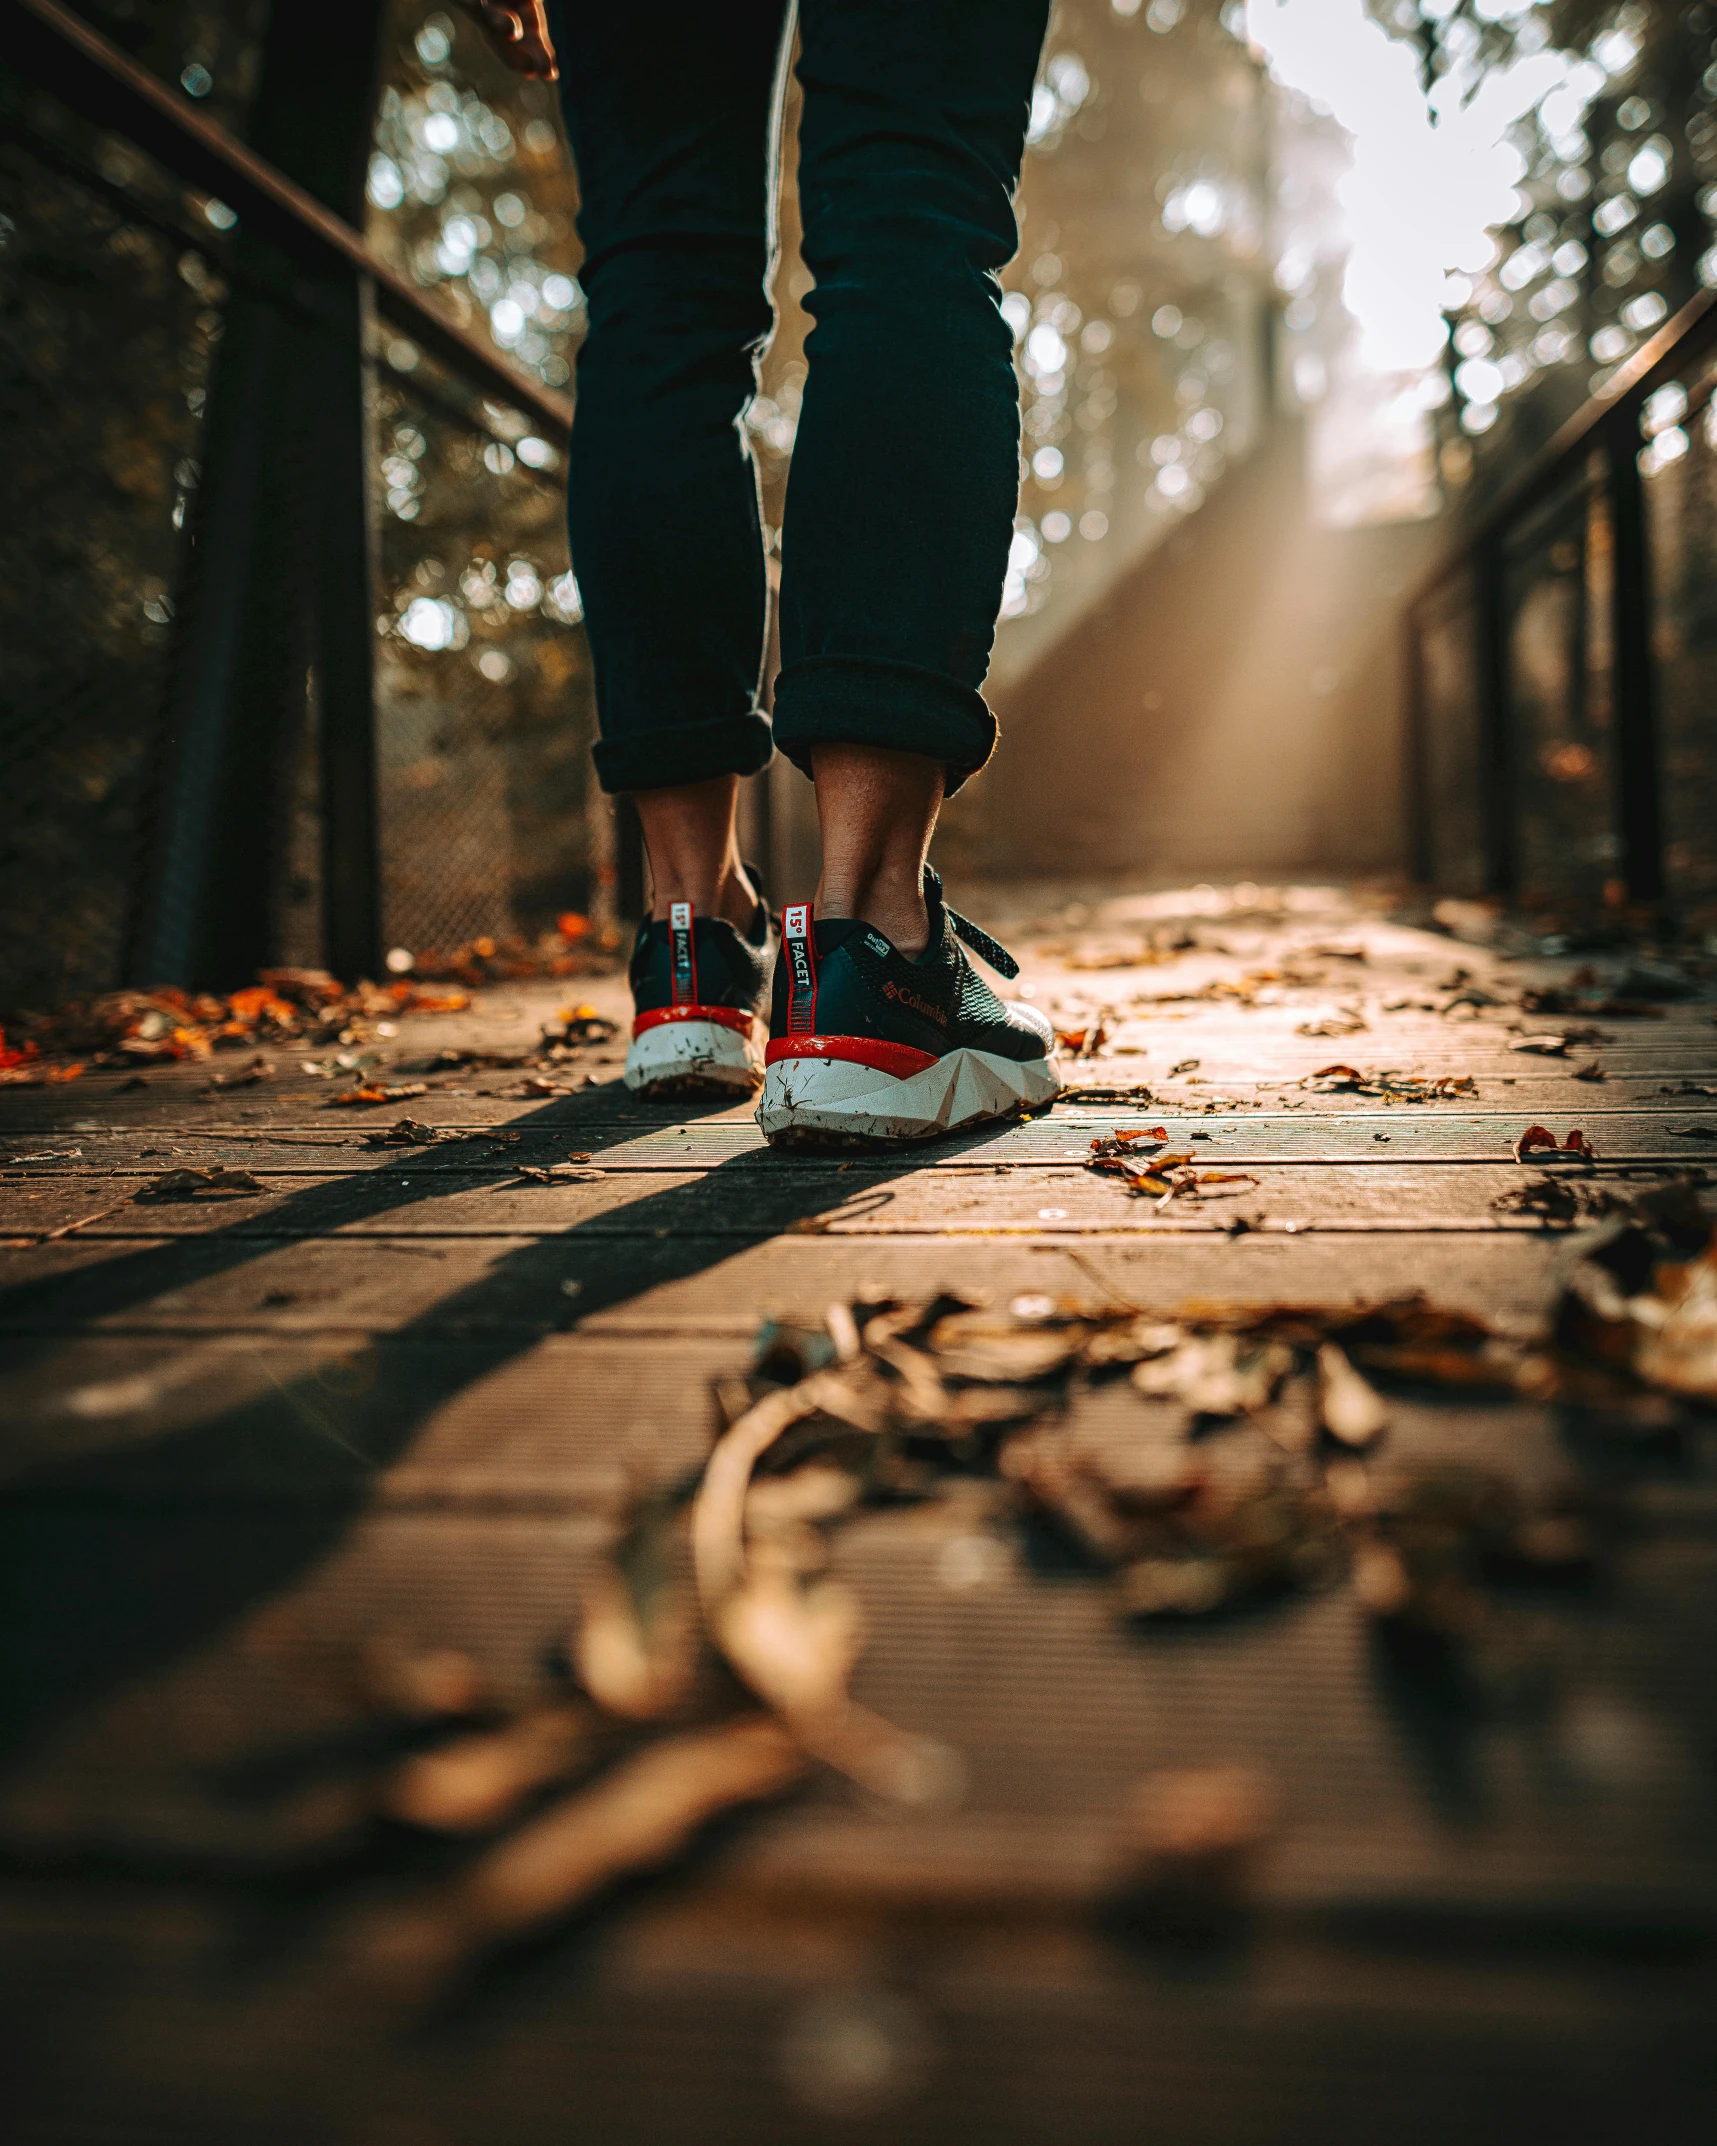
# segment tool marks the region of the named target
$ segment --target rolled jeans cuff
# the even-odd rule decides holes
[[[905,751],[941,761],[946,769],[946,795],[950,795],[991,756],[997,736],[997,721],[979,693],[954,678],[904,662],[870,657],[820,656],[800,659],[780,673],[775,688],[774,735],[777,746],[803,773],[812,774],[811,748],[820,743],[849,743]]]
[[[770,717],[754,708],[738,716],[650,730],[637,736],[603,737],[594,746],[593,755],[600,786],[609,794],[681,785],[729,775],[748,776],[762,771],[773,757]]]

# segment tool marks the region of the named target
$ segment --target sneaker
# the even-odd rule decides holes
[[[1018,963],[988,936],[945,906],[938,876],[927,868],[925,886],[930,915],[930,945],[917,959],[906,958],[879,930],[859,920],[811,919],[807,905],[785,910],[758,1124],[771,1142],[873,1144],[923,1139],[1049,1103],[1061,1088],[1050,1021],[1030,1005],[1002,1002],[971,966],[961,939],[1007,979],[1019,975]]]
[[[772,922],[766,904],[760,900],[751,926],[743,932],[724,919],[697,917],[690,903],[673,903],[668,920],[648,920],[640,926],[630,965],[635,1017],[623,1078],[627,1088],[640,1095],[667,1100],[703,1095],[733,1096],[754,1091],[763,1077],[764,1007],[775,950]]]

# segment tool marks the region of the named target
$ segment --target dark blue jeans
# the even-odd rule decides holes
[[[982,697],[1017,500],[1018,403],[1009,329],[999,313],[997,274],[1017,245],[1012,203],[1048,0],[801,0],[799,196],[814,325],[785,511],[773,741],[807,773],[814,744],[839,741],[899,748],[943,761],[950,791],[989,757],[996,724]],[[773,320],[765,286],[775,250],[771,198],[789,0],[561,0],[554,23],[568,128],[579,174],[590,331],[580,353],[569,481],[571,545],[593,653],[602,734],[595,756],[605,790],[633,790],[758,771],[771,757],[771,721],[760,706],[767,593],[756,476],[740,421]]]

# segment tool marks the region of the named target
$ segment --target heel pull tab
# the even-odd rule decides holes
[[[688,902],[676,902],[670,905],[671,1000],[674,1005],[697,1004],[697,981],[694,926],[694,906]]]
[[[1020,965],[1010,953],[980,928],[949,907],[946,912],[956,935],[1002,976],[1010,981],[1020,974]]]
[[[782,913],[782,941],[788,976],[788,1031],[790,1035],[813,1035],[816,1031],[817,966],[814,933],[809,904],[789,905]]]

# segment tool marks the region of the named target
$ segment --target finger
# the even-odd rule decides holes
[[[461,0],[461,4],[477,21],[492,49],[513,71],[529,78],[558,80],[557,63],[540,0],[522,0],[522,5],[507,5],[504,0]]]
[[[521,71],[539,78],[552,80],[558,77],[557,60],[541,0],[525,0],[514,11],[519,30],[518,63]]]

